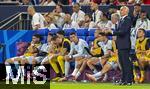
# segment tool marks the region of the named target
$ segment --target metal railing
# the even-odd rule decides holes
[[[0,22],[1,23],[5,23],[0,26],[0,30],[31,30],[32,29],[31,26],[31,18],[28,14],[23,12],[24,13],[20,13],[15,16],[14,15],[9,17],[9,20],[8,18],[2,22]]]
[[[16,13],[12,15],[5,19],[1,21],[0,22],[0,27],[7,22],[19,14],[20,13]]]
[[[9,1],[5,0],[7,1],[4,0],[2,1],[0,1],[0,5],[19,5],[20,4],[19,1]]]

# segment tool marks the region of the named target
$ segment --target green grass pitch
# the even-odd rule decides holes
[[[0,81],[0,89],[50,89],[50,84],[51,83],[47,82],[44,84],[34,84],[32,81],[31,84],[27,84],[25,81],[25,84],[19,84],[21,83],[16,84],[12,84],[12,82],[9,83],[11,84],[6,84],[6,81]]]
[[[73,82],[61,82],[63,83],[55,82],[50,82],[50,83],[48,82],[43,85],[37,85],[32,83],[30,84],[5,84],[5,81],[0,81],[0,89],[150,89],[150,83],[140,84],[134,84],[131,86],[123,86],[115,85],[111,83],[89,83]]]
[[[115,85],[111,83],[71,83],[71,82],[57,83],[51,82],[50,85],[50,89],[150,89],[150,84],[134,84],[131,86],[125,86]]]

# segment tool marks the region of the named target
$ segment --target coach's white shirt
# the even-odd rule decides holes
[[[93,20],[95,23],[95,24],[101,20],[102,15],[102,11],[101,11],[97,9],[95,12],[93,12],[92,16]],[[94,19],[95,19],[95,20],[94,21]]]
[[[115,30],[113,29],[116,29],[116,26],[114,25],[117,25],[112,23],[111,28],[111,29]]]
[[[69,54],[67,55],[72,55],[73,58],[83,56],[88,55],[87,51],[85,49],[86,46],[88,49],[88,45],[86,41],[82,39],[79,39],[78,43],[76,45],[73,41],[71,44],[71,49]],[[77,52],[77,53],[73,55],[74,51]]]
[[[116,24],[112,23],[112,20],[111,22],[111,29],[115,30],[116,29],[118,28],[119,22],[116,22]]]
[[[81,10],[79,10],[78,13],[74,12],[73,13],[71,17],[71,20],[76,22],[79,23],[80,21],[84,21],[85,19],[84,15],[85,17],[85,13]]]
[[[37,29],[40,29],[44,28],[44,26],[45,18],[43,17],[44,16],[39,13],[35,13],[32,18],[32,22],[31,22],[33,30],[36,30],[36,26],[39,25],[40,25],[40,28]]]
[[[104,53],[105,54],[103,55],[108,54],[107,51],[112,49],[112,40],[108,40],[107,42],[99,42],[98,44],[102,49]]]

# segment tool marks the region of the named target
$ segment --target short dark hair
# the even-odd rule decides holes
[[[40,34],[35,34],[32,36],[36,36],[35,37],[40,39],[41,41],[42,38]]]
[[[140,28],[137,30],[140,30],[144,32],[145,35],[146,33],[146,32],[144,28]]]
[[[59,36],[54,35],[51,40],[51,41],[55,41],[58,37]]]
[[[70,35],[77,35],[75,34],[77,33],[74,32],[70,33]]]
[[[141,13],[148,13],[144,10],[142,10]]]
[[[78,5],[80,8],[80,3],[76,3],[73,5]]]
[[[136,4],[133,5],[135,6],[141,6],[141,4],[140,3],[136,3]]]
[[[66,33],[62,30],[61,30],[57,32],[57,34],[62,35],[64,36],[65,34]]]
[[[99,32],[99,35],[105,36],[107,35],[103,32]]]
[[[61,4],[57,4],[59,7],[63,9],[63,5]]]
[[[103,11],[103,16],[107,18],[108,20],[108,15],[104,12]]]

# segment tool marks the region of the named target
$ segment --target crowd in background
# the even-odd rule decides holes
[[[50,30],[55,28],[59,28],[63,29],[68,28],[75,28],[73,29],[82,28],[92,28],[109,29],[115,29],[118,25],[118,23],[120,19],[120,14],[119,7],[118,7],[115,5],[110,5],[108,11],[106,12],[101,11],[99,8],[97,3],[91,2],[90,4],[90,8],[92,12],[92,14],[86,13],[82,10],[80,4],[78,3],[76,3],[71,7],[73,11],[73,13],[71,14],[63,12],[63,7],[61,4],[57,4],[52,12],[49,12],[42,15],[41,13],[36,12],[35,8],[33,6],[29,6],[27,11],[32,17],[32,27],[34,30],[39,29],[47,28]],[[146,30],[150,30],[150,22],[149,17],[146,11],[142,10],[142,8],[140,4],[134,4],[134,9],[130,16],[133,22],[131,22],[132,26],[132,28],[138,29],[139,28],[143,28]]]
[[[108,5],[112,4],[117,5],[128,5],[126,4],[131,5],[132,5],[136,3],[145,4],[150,4],[150,1],[148,0],[0,0],[1,1],[17,1],[22,5],[35,5],[50,6],[55,6],[56,4],[71,5],[74,3],[80,3],[82,5],[89,5],[91,1],[92,1],[98,4],[99,5]]]

